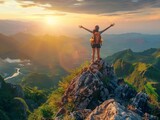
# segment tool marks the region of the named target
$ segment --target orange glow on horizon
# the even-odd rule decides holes
[[[69,33],[73,34],[73,32],[81,33],[85,33],[83,32],[78,30],[78,25],[83,25],[91,29],[93,29],[95,25],[99,25],[102,29],[113,23],[117,24],[114,30],[109,30],[109,32],[114,33],[122,33],[122,29],[124,34],[124,32],[140,32],[142,32],[137,30],[139,30],[139,26],[143,26],[145,32],[146,30],[146,24],[147,26],[149,22],[150,24],[150,28],[152,28],[153,29],[149,31],[153,31],[158,33],[159,30],[157,26],[159,26],[158,22],[154,22],[156,21],[160,21],[160,8],[146,8],[140,9],[133,11],[119,11],[111,13],[97,14],[82,13],[68,12],[61,11],[49,9],[44,8],[44,6],[37,4],[38,5],[31,4],[34,2],[28,2],[32,5],[30,6],[22,7],[20,2],[18,2],[15,0],[9,0],[11,1],[6,1],[2,4],[0,4],[0,20],[8,20],[28,22],[32,22],[38,24],[37,31],[40,33],[47,33],[56,34],[55,31],[59,34],[65,34],[65,35]],[[34,29],[34,34],[36,30],[36,27],[32,28],[32,25],[30,29]],[[51,7],[48,5],[46,5],[46,7]],[[132,28],[131,30],[131,24],[134,29]],[[153,28],[157,28],[156,30]],[[26,30],[29,31],[31,30]]]

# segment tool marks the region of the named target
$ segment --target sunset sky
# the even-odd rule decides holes
[[[50,32],[48,33],[71,34],[81,34],[86,33],[79,29],[77,25],[83,25],[91,29],[98,24],[102,30],[103,29],[112,23],[116,24],[114,28],[110,29],[107,33],[112,34],[132,32],[144,33],[155,34],[160,34],[160,0],[0,0],[0,32],[3,33],[10,34],[21,31],[26,32],[30,31],[30,29],[38,33],[45,33]]]

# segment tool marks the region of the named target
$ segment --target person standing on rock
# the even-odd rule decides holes
[[[100,60],[100,50],[102,43],[102,41],[101,34],[110,28],[115,25],[114,23],[112,24],[103,30],[101,31],[99,31],[99,27],[100,26],[96,25],[93,31],[88,29],[81,25],[78,27],[82,28],[87,31],[93,34],[92,38],[90,39],[92,50],[92,62],[94,62],[95,54],[95,53],[97,49],[97,59]]]

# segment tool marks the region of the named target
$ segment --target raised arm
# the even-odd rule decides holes
[[[94,33],[92,31],[86,28],[81,25],[79,27],[84,29],[85,30],[91,33]]]
[[[110,28],[115,25],[114,23],[112,24],[103,30],[99,32],[102,33],[109,29]]]

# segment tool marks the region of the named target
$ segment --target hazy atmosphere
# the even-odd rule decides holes
[[[13,34],[17,32],[32,32],[33,34],[42,33],[47,34],[45,33],[58,34],[68,34],[72,35],[77,34],[83,34],[83,31],[79,31],[78,26],[82,24],[92,29],[94,25],[98,24],[102,29],[112,23],[116,23],[116,27],[108,31],[107,33],[111,34],[126,33],[131,32],[151,34],[160,34],[160,0],[66,0],[8,0],[0,0],[0,32],[7,34]]]

